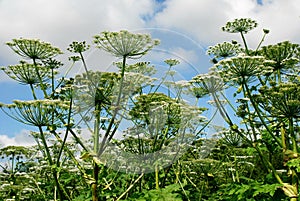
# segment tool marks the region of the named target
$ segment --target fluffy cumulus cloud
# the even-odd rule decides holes
[[[184,0],[95,0],[84,1],[74,0],[0,0],[0,26],[1,30],[0,41],[0,65],[4,65],[16,63],[17,57],[3,44],[13,38],[25,37],[28,38],[39,38],[43,40],[48,41],[65,51],[69,43],[75,40],[91,42],[93,35],[105,30],[118,30],[122,29],[137,30],[143,28],[169,29],[186,35],[194,39],[200,44],[205,46],[231,39],[233,37],[239,38],[228,33],[224,33],[219,29],[229,20],[241,17],[250,17],[256,19],[260,25],[256,30],[250,33],[247,37],[254,46],[259,39],[258,37],[262,32],[262,28],[267,28],[272,31],[266,40],[267,43],[276,42],[282,40],[291,40],[295,42],[300,42],[300,40],[297,34],[300,30],[299,21],[300,23],[300,0],[261,0],[259,4],[256,0]],[[106,58],[104,54],[98,57],[104,58],[105,64],[109,62],[112,58]],[[8,78],[1,74],[2,80]]]
[[[4,44],[14,38],[38,38],[45,41],[50,42],[54,45],[59,47],[65,52],[68,45],[75,40],[81,41],[83,40],[92,41],[92,36],[106,30],[135,29],[144,27],[144,21],[141,16],[144,15],[152,15],[154,3],[152,0],[91,0],[87,1],[71,0],[0,0],[0,26],[1,30],[0,41],[0,65],[15,64],[19,59]],[[7,80],[7,77],[2,74],[0,79]],[[105,55],[100,56],[105,58]]]
[[[24,129],[19,132],[21,133],[14,134],[16,135],[12,137],[7,135],[0,135],[0,149],[1,147],[12,146],[30,146],[35,144],[34,138],[30,136],[30,131]]]
[[[167,0],[165,3],[165,9],[161,12],[157,14],[153,20],[155,25],[180,30],[191,34],[197,37],[198,41],[205,44],[212,44],[225,40],[231,39],[232,35],[226,33],[222,33],[220,29],[227,21],[232,20],[236,18],[247,17],[257,20],[259,24],[258,28],[249,34],[248,38],[253,45],[259,40],[258,36],[261,35],[263,27],[271,30],[270,36],[266,40],[267,43],[272,43],[284,40],[290,40],[296,42],[300,42],[300,40],[297,34],[300,30],[299,24],[300,20],[299,14],[300,12],[300,0],[289,0],[285,1],[277,0],[265,0],[260,4],[255,0],[212,0],[208,1],[188,0],[183,1],[179,0]]]
[[[6,28],[2,30],[1,39],[16,37],[36,37],[58,43],[63,42],[69,42],[74,39],[83,39],[83,37],[89,37],[100,31],[107,30],[131,29],[143,26],[143,21],[139,16],[152,11],[152,4],[150,0],[100,0],[102,1],[94,0],[85,1],[73,0],[54,0],[50,1],[46,0],[0,0],[0,26]]]
[[[187,33],[196,37],[203,42],[209,41],[213,38],[219,37],[220,26],[223,25],[226,20],[224,17],[228,9],[231,9],[229,4],[222,0],[209,0],[204,1],[194,0],[166,0],[165,3],[165,9],[161,12],[156,15],[153,20],[153,24],[159,27],[164,27],[181,31]]]

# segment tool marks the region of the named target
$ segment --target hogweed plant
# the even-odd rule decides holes
[[[299,152],[298,141],[299,137],[296,131],[299,127],[299,101],[298,92],[299,84],[296,78],[299,76],[299,46],[286,41],[275,45],[261,46],[265,36],[270,32],[267,30],[263,30],[264,34],[262,39],[259,43],[257,48],[253,50],[249,49],[244,35],[256,27],[257,23],[255,20],[242,18],[227,23],[221,30],[231,33],[240,33],[245,49],[234,50],[239,44],[222,43],[231,45],[224,46],[219,44],[208,49],[208,54],[218,59],[213,60],[215,64],[211,69],[210,74],[216,73],[230,90],[236,89],[232,97],[225,98],[228,101],[236,98],[236,103],[230,103],[232,109],[227,109],[221,104],[217,104],[224,120],[228,123],[230,130],[234,133],[248,146],[252,147],[258,155],[268,174],[272,174],[274,179],[278,184],[273,188],[280,188],[291,201],[298,200],[298,193],[299,175],[294,161],[298,160]],[[200,87],[212,95],[215,103],[220,103],[220,95],[215,95],[214,88],[209,90],[211,81],[215,77],[210,75],[209,79],[205,79],[203,75],[194,76],[192,83],[197,84],[195,88]],[[274,149],[282,153],[281,164],[275,163],[269,156],[274,155]],[[278,167],[286,170],[286,174],[279,174]],[[236,117],[240,118],[240,123],[236,122]]]
[[[179,151],[178,146],[184,140],[190,139],[189,135],[194,135],[192,131],[204,121],[199,115],[201,111],[179,102],[180,100],[179,96],[174,100],[169,96],[164,94],[160,95],[157,91],[163,85],[166,80],[166,75],[155,85],[156,79],[151,77],[156,71],[154,67],[149,65],[149,62],[139,62],[128,66],[127,59],[136,59],[141,57],[158,44],[158,40],[152,40],[150,36],[146,34],[134,34],[127,31],[121,31],[119,32],[103,32],[99,35],[94,36],[94,42],[97,48],[102,49],[123,60],[114,64],[119,68],[119,73],[99,72],[94,72],[87,70],[84,74],[76,76],[74,82],[74,108],[80,116],[81,120],[91,133],[93,143],[91,151],[84,153],[82,157],[86,160],[90,158],[93,162],[92,199],[98,201],[97,189],[103,164],[119,171],[138,173],[141,175],[135,179],[134,183],[140,182],[141,183],[145,174],[152,171],[157,175],[160,169],[167,165],[163,160],[166,160],[168,165],[175,161]],[[119,141],[113,138],[125,125],[123,122],[131,122],[132,127],[126,125],[128,128],[123,131],[123,140]],[[179,64],[177,60],[171,59],[164,62],[169,65],[169,72],[172,66]],[[126,195],[133,186],[132,184],[118,199]],[[156,176],[156,188],[159,188],[159,182]],[[148,98],[148,102],[140,103],[144,98]],[[170,102],[177,107],[170,107]],[[195,110],[195,114],[187,111]],[[150,108],[146,107],[149,104],[153,106]],[[185,119],[182,123],[177,121]],[[73,42],[72,48],[75,49],[75,47]],[[172,114],[177,117],[172,118]],[[171,152],[175,154],[169,156]]]
[[[94,73],[89,71],[82,53],[88,49],[84,42],[80,43],[74,41],[70,46],[69,50],[75,53],[79,53],[81,61],[82,61],[86,71],[84,76],[78,76],[75,82],[78,86],[80,96],[79,99],[84,100],[92,100],[88,106],[91,106],[88,112],[92,112],[94,121],[93,126],[89,128],[93,137],[93,144],[92,152],[88,153],[93,159],[93,181],[91,185],[92,191],[92,200],[98,200],[98,194],[97,190],[100,170],[99,166],[103,164],[101,160],[101,156],[105,150],[109,142],[111,141],[118,130],[121,121],[123,117],[124,110],[129,98],[140,88],[142,88],[142,83],[138,83],[140,79],[134,80],[135,81],[128,79],[131,75],[126,73],[127,59],[132,59],[139,58],[144,55],[159,43],[155,40],[151,39],[150,35],[142,34],[134,34],[124,30],[117,32],[102,32],[101,34],[94,36],[94,41],[93,41],[97,48],[101,49],[119,58],[122,58],[120,73],[116,74],[104,73]],[[85,115],[81,117],[86,121],[89,115]],[[134,78],[138,78],[137,74]],[[135,87],[139,87],[133,91]]]
[[[75,41],[70,44],[68,50],[73,54],[70,58],[71,66],[63,76],[60,71],[62,63],[55,58],[63,52],[50,44],[36,39],[14,39],[6,44],[23,59],[20,63],[0,68],[13,80],[30,88],[33,99],[28,101],[15,100],[10,104],[0,104],[2,110],[17,121],[35,127],[35,131],[30,133],[37,143],[33,152],[33,158],[21,160],[10,152],[12,168],[7,168],[0,162],[0,167],[7,172],[0,175],[14,182],[1,184],[0,189],[6,199],[33,198],[28,195],[28,191],[41,194],[34,199],[40,200],[141,200],[161,197],[174,200],[243,200],[247,199],[274,200],[276,196],[286,200],[284,196],[291,201],[297,200],[300,169],[299,148],[299,45],[286,41],[274,45],[262,46],[265,38],[269,31],[264,28],[262,38],[255,49],[250,49],[244,36],[259,25],[253,19],[241,18],[227,23],[221,30],[230,33],[240,33],[242,44],[234,40],[217,44],[208,48],[207,54],[212,57],[213,64],[208,73],[198,75],[187,81],[175,81],[176,73],[174,66],[181,65],[177,59],[168,59],[164,61],[168,71],[160,78],[155,77],[157,71],[151,63],[138,60],[160,43],[147,34],[134,33],[124,30],[117,32],[105,31],[93,37],[93,45]],[[98,48],[118,58],[121,62],[114,62],[117,72],[102,72],[90,69],[85,54],[92,48]],[[223,132],[217,139],[202,139],[218,111],[228,126],[221,128],[215,124],[214,128]],[[217,108],[211,120],[201,116],[206,109],[201,106],[199,99],[212,95],[211,107]],[[76,62],[82,62],[85,72],[71,77],[68,74]],[[183,97],[191,94],[198,100],[193,105]],[[24,178],[31,184],[31,188],[23,188],[20,178]],[[136,63],[127,61],[134,58]],[[226,96],[230,91],[233,96]],[[18,146],[11,149],[18,150]],[[2,153],[7,149],[1,149]]]

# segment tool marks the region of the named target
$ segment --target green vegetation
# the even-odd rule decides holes
[[[78,200],[138,200],[143,201],[162,200],[251,201],[260,200],[297,201],[299,194],[300,168],[299,144],[300,92],[299,60],[300,56],[300,45],[285,41],[263,47],[263,42],[269,31],[264,29],[262,37],[255,49],[250,49],[245,36],[258,25],[253,19],[237,19],[221,27],[224,32],[240,35],[241,41],[224,42],[208,48],[207,54],[213,57],[212,66],[208,73],[198,75],[187,81],[174,81],[173,66],[180,65],[179,61],[171,59],[165,61],[165,65],[168,70],[162,78],[155,78],[156,68],[149,62],[141,62],[133,63],[134,59],[140,59],[159,43],[146,34],[135,34],[127,31],[113,32],[103,32],[94,37],[94,46],[120,59],[115,65],[117,72],[90,71],[84,54],[93,46],[83,42],[73,42],[67,50],[74,54],[70,57],[71,69],[76,62],[81,62],[85,72],[72,77],[68,76],[69,69],[64,75],[59,71],[63,64],[54,58],[63,53],[58,48],[39,40],[25,39],[14,39],[7,44],[15,53],[23,58],[18,64],[1,68],[11,78],[21,84],[28,86],[32,95],[32,101],[13,100],[11,104],[0,104],[0,108],[8,115],[18,121],[36,128],[31,133],[37,144],[32,147],[9,146],[0,149],[1,160],[0,167],[0,200],[10,201],[29,200]],[[204,118],[203,112],[215,108],[227,124],[224,128],[212,124],[212,119]],[[197,102],[208,96],[212,97],[212,108],[203,108],[183,100],[186,95],[192,96]],[[206,128],[213,128],[218,131],[214,137],[208,137]],[[227,90],[234,91],[231,96],[225,96]]]

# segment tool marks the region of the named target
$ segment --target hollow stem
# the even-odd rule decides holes
[[[243,33],[241,31],[240,33],[245,47],[246,54],[249,55],[249,51],[246,40]]]

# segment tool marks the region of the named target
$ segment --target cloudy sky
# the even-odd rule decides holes
[[[15,65],[20,59],[4,43],[14,38],[38,38],[60,48],[65,52],[68,45],[74,40],[91,42],[93,36],[105,30],[114,31],[125,29],[134,32],[146,32],[161,40],[161,45],[152,51],[151,56],[144,58],[149,60],[156,65],[163,68],[161,61],[170,58],[177,58],[183,63],[177,67],[181,79],[187,79],[199,73],[205,73],[209,67],[209,57],[204,53],[207,47],[216,43],[234,39],[239,40],[238,35],[224,33],[219,29],[228,21],[236,18],[249,17],[256,20],[260,25],[246,36],[251,46],[255,47],[261,38],[263,28],[270,29],[270,33],[267,37],[264,44],[276,43],[285,40],[289,40],[294,43],[300,43],[300,0],[84,0],[0,0],[0,66]],[[0,112],[0,145],[15,144],[30,144],[26,135],[31,128],[10,119]],[[29,89],[10,80],[4,73],[0,71],[0,102],[8,103],[15,99],[29,99]],[[86,55],[91,69],[109,70],[111,64],[115,59],[100,51],[92,48]],[[59,58],[66,62],[68,54],[64,54]],[[73,72],[80,72],[80,65]],[[67,68],[67,64],[62,68]]]

